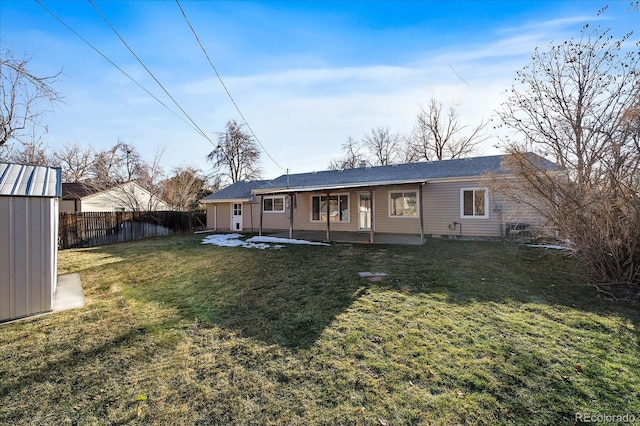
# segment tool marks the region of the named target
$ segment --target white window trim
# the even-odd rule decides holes
[[[336,196],[338,197],[343,196],[347,196],[347,202],[349,214],[348,215],[348,220],[344,221],[337,221],[332,223],[351,223],[351,208],[350,210],[351,202],[351,198],[349,193],[344,192],[342,193],[331,193],[329,197]],[[323,219],[315,220],[313,218],[313,197],[325,197],[327,194],[311,194],[309,199],[310,203],[310,221],[313,223],[326,223],[326,218],[324,221]],[[321,217],[323,212],[320,212]]]
[[[280,213],[284,213],[286,209],[286,205],[285,198],[284,196],[264,196],[262,202],[262,211],[265,213],[269,214]],[[274,200],[277,199],[281,199],[282,201],[282,210],[265,210],[264,207],[264,201],[268,199]],[[272,205],[274,205],[273,202]]]
[[[405,190],[389,190],[387,200],[388,198],[388,217],[396,219],[413,219],[420,218],[420,202],[421,204],[420,195],[420,191],[411,189]],[[391,195],[396,193],[400,193],[404,195],[404,194],[414,192],[416,195],[416,216],[402,215],[392,215],[391,210]]]
[[[487,187],[470,187],[468,188],[461,188],[459,201],[460,205],[460,219],[489,219],[489,191]],[[484,204],[484,210],[485,214],[481,216],[479,215],[464,215],[464,192],[467,191],[480,191],[480,190],[484,191],[485,195]]]

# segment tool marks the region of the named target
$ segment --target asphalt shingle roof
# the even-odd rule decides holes
[[[266,180],[260,180],[256,181],[238,181],[202,199],[202,201],[222,200],[233,199],[249,199],[252,195],[252,190],[263,188],[268,185]]]
[[[386,184],[427,181],[431,180],[480,176],[488,172],[500,173],[505,174],[509,172],[501,166],[505,155],[489,156],[394,165],[335,170],[286,175],[270,180],[247,182],[238,182],[204,199],[205,200],[240,199],[250,199],[252,191],[256,190],[262,193],[286,189],[294,190],[301,190],[325,187],[332,188],[341,186],[375,184]],[[540,168],[558,169],[555,164],[538,156]]]

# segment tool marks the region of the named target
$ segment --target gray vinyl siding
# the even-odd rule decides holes
[[[418,197],[420,197],[420,186],[412,185],[403,185],[401,186],[387,186],[376,188],[374,195],[375,231],[382,233],[417,234],[421,234],[420,215],[420,209],[418,208],[417,216],[411,217],[391,216],[389,203],[390,197],[390,193],[395,192],[416,192]]]
[[[488,218],[462,218],[460,213],[461,193],[461,188],[478,188],[484,186],[478,181],[427,183],[424,188],[424,197],[423,201],[425,234],[440,235],[501,237],[501,229],[500,218],[495,209],[495,197],[489,189],[488,194]],[[454,222],[458,223],[454,230]]]
[[[231,229],[231,203],[206,203],[207,219],[207,227],[210,229],[214,229],[218,231],[227,231]]]

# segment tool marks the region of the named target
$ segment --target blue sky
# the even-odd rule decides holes
[[[289,170],[294,173],[325,169],[331,159],[341,156],[340,148],[350,135],[359,140],[374,127],[383,126],[405,135],[410,132],[420,105],[426,105],[432,96],[446,105],[454,103],[463,122],[471,125],[490,118],[503,100],[517,70],[529,63],[532,49],[580,35],[580,28],[587,23],[611,27],[615,35],[634,30],[634,41],[640,32],[640,13],[627,11],[629,1],[610,1],[608,10],[599,17],[595,13],[607,3],[596,1],[486,1],[482,2],[374,1],[268,1],[184,1],[180,3],[226,85],[253,130],[274,161],[264,154],[261,162],[265,178],[274,178]],[[0,5],[0,44],[11,49],[16,56],[27,55],[33,72],[47,76],[63,70],[55,86],[65,99],[42,119],[49,129],[44,141],[52,148],[68,143],[91,144],[99,149],[111,146],[119,139],[136,147],[148,161],[159,151],[165,169],[187,165],[209,170],[205,157],[213,148],[210,142],[149,96],[36,3],[24,0],[1,0]],[[191,33],[175,1],[93,1],[98,8],[187,113],[213,141],[229,119],[240,118]],[[40,2],[178,114],[183,115],[115,35],[89,2],[40,0]],[[493,139],[483,145],[480,154],[497,154]]]

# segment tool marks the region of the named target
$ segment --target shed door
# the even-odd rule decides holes
[[[242,231],[242,203],[233,203],[232,208],[232,212],[231,227],[233,231]]]

